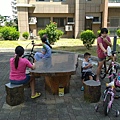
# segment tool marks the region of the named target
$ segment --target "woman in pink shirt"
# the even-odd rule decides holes
[[[33,62],[33,66],[26,58],[22,58],[22,56],[24,53],[24,48],[21,46],[17,46],[15,50],[15,57],[10,58],[10,77],[9,75],[10,82],[11,84],[15,84],[17,85],[22,84],[26,84],[30,82],[31,92],[31,98],[35,98],[40,96],[42,94],[40,93],[35,92],[35,79],[32,79],[32,77],[29,77],[31,76],[27,74],[26,76],[26,69],[27,67],[33,69],[35,69],[35,65]]]
[[[108,32],[108,29],[106,28],[102,28],[101,30],[101,34],[97,39],[97,50],[98,60],[98,64],[97,71],[96,80],[99,81],[99,77],[101,70],[101,69],[106,58],[106,55],[105,55],[107,52],[107,47],[110,46],[111,47],[112,46],[111,42],[110,37],[107,36]]]

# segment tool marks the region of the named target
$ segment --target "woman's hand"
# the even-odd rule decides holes
[[[34,71],[35,67],[35,63],[33,63],[33,65],[31,69],[33,69]]]

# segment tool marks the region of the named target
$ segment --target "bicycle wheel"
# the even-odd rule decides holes
[[[111,95],[109,94],[108,93],[104,102],[104,113],[106,117],[110,111],[110,107],[112,106],[109,106],[109,104],[111,100]]]
[[[106,77],[106,63],[104,62],[103,66],[100,73],[100,78],[103,79]]]
[[[33,56],[29,55],[25,55],[22,57],[27,59],[32,63],[34,63],[34,59]]]

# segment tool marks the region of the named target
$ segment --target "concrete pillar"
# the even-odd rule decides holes
[[[85,22],[85,5],[86,1],[84,0],[75,0],[75,38],[79,37],[81,31],[84,30]]]
[[[108,0],[103,0],[103,5],[102,3],[103,7],[103,15],[102,18],[103,16],[102,27],[103,27],[107,28],[107,24],[108,12]]]
[[[19,28],[18,29],[20,33],[20,40],[22,37],[23,32],[29,32],[29,28],[28,17],[28,8],[26,7],[19,7],[17,8],[18,12],[18,24]]]
[[[54,22],[53,19],[53,17],[50,17],[50,21]]]

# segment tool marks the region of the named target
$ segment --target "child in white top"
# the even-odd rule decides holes
[[[91,58],[91,54],[86,52],[84,55],[84,59],[82,63],[82,84],[87,76],[89,80],[93,80],[92,73],[93,75],[92,70],[92,65]],[[83,91],[84,90],[83,85],[81,89]]]

